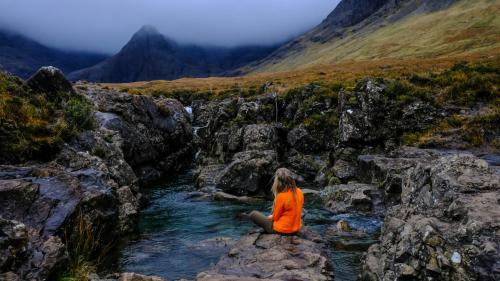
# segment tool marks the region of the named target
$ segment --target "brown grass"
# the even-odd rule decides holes
[[[461,56],[445,58],[387,59],[345,62],[328,65],[318,65],[299,70],[267,73],[260,73],[239,77],[186,78],[169,81],[161,80],[145,82],[140,82],[117,84],[105,84],[106,87],[110,87],[136,94],[150,94],[156,92],[168,93],[177,92],[203,92],[210,93],[215,96],[226,91],[231,91],[237,94],[240,90],[257,89],[266,83],[272,82],[272,89],[280,93],[287,90],[311,83],[333,84],[337,83],[352,84],[357,80],[367,77],[399,78],[413,73],[432,72],[439,72],[452,66],[461,61],[500,64],[500,50],[489,54]]]

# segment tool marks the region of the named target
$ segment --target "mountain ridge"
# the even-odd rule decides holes
[[[168,80],[186,77],[206,77],[214,75],[227,75],[236,69],[251,61],[262,59],[277,47],[268,47],[250,46],[231,48],[203,47],[195,45],[181,45],[160,33],[153,26],[144,26],[135,33],[127,44],[116,54],[110,58],[94,66],[73,72],[67,76],[72,80],[86,80],[98,82],[128,82],[152,80]]]
[[[0,29],[0,64],[6,70],[23,78],[28,78],[37,71],[40,67],[48,65],[56,66],[66,73],[93,65],[107,58],[106,55],[88,52],[66,51],[56,49],[48,47],[38,42],[18,33],[6,30]]]
[[[496,15],[500,10],[500,3],[486,0],[471,1],[459,0],[386,0],[378,1],[356,0],[342,0],[336,8],[320,25],[298,38],[286,44],[262,60],[242,69],[243,73],[285,71],[320,64],[329,64],[348,61],[395,58],[402,59],[407,58],[451,56],[458,54],[470,53],[477,51],[494,50],[499,47],[498,38],[500,34],[500,22]],[[339,15],[347,14],[363,4],[371,3],[373,8],[366,17],[351,21],[344,21]],[[459,34],[463,32],[470,32],[469,36],[465,36],[461,40],[451,41],[445,41],[452,34]],[[481,25],[485,29],[476,29]]]

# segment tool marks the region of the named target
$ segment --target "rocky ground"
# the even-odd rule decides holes
[[[189,161],[191,153],[189,144],[192,136],[189,117],[179,101],[138,96],[86,87],[82,88],[77,87],[73,95],[83,95],[94,103],[95,128],[79,133],[63,146],[50,162],[11,166],[7,165],[0,166],[0,248],[2,255],[0,262],[1,278],[28,280],[44,280],[65,269],[73,259],[91,259],[97,257],[102,250],[125,234],[134,230],[140,206],[144,201],[139,188],[161,177],[171,175]],[[43,68],[26,83],[42,91],[57,95],[59,86],[69,84],[59,70],[51,68]],[[74,253],[75,248],[84,248],[84,253]]]
[[[195,180],[200,190],[192,195],[209,200],[229,200],[243,203],[268,196],[273,172],[279,167],[287,167],[293,170],[299,183],[322,197],[326,208],[333,213],[366,213],[385,217],[380,242],[370,247],[363,262],[361,280],[500,280],[500,183],[500,169],[469,153],[445,150],[419,149],[400,145],[403,133],[425,130],[454,109],[438,107],[424,98],[400,105],[388,96],[386,80],[363,80],[351,91],[341,91],[338,95],[325,94],[312,85],[283,96],[268,94],[247,98],[233,98],[211,101],[192,101],[192,117],[178,100],[117,92],[94,84],[82,83],[71,86],[57,69],[45,68],[26,82],[28,86],[55,96],[63,89],[86,98],[92,105],[94,128],[80,131],[65,142],[50,160],[0,166],[0,280],[45,280],[64,270],[75,258],[74,248],[86,247],[85,259],[94,260],[114,241],[134,230],[140,207],[147,201],[141,194],[141,188],[165,177],[173,176],[193,159],[196,166]],[[228,251],[213,268],[199,274],[196,280],[332,280],[331,267],[325,254],[326,246],[312,234],[291,238],[252,232],[235,242],[223,241]],[[92,280],[163,280],[124,272],[103,277],[91,276]],[[344,222],[329,229],[330,235],[364,235],[352,231]],[[206,241],[208,245],[218,245],[224,240]]]

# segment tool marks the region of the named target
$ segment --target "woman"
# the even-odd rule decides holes
[[[300,231],[302,224],[301,220],[304,201],[304,197],[302,191],[296,185],[292,172],[285,168],[281,168],[276,171],[272,187],[272,191],[274,198],[273,210],[272,215],[266,217],[265,215],[257,211],[252,211],[249,215],[250,219],[257,225],[262,227],[267,233],[275,233],[289,235],[293,235]]]

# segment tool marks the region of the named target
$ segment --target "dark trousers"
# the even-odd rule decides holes
[[[258,211],[251,211],[249,215],[250,219],[258,226],[262,227],[265,231],[265,232],[269,234],[273,234],[276,233],[273,229],[273,221],[266,216],[262,213]]]

